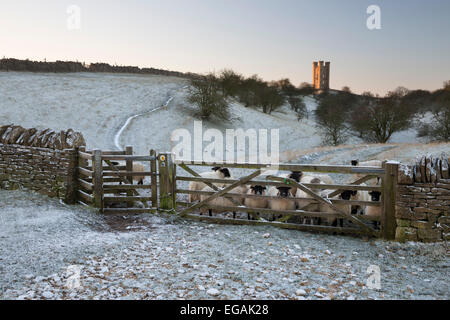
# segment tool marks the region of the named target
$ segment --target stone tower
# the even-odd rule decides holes
[[[320,91],[325,91],[329,89],[330,88],[329,84],[330,74],[330,62],[318,61],[320,62],[313,62],[313,88]]]

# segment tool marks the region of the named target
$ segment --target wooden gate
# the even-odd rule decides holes
[[[265,175],[265,179],[260,179],[266,169],[270,169],[270,165],[265,164],[221,163],[209,163],[190,161],[175,161],[176,165],[192,176],[176,176],[176,182],[181,181],[187,182],[194,181],[201,182],[212,188],[215,192],[199,191],[177,188],[175,194],[193,194],[207,196],[204,200],[197,203],[178,201],[177,205],[184,207],[179,215],[195,219],[219,223],[269,225],[290,229],[336,233],[361,234],[388,239],[394,239],[396,226],[395,213],[395,194],[397,178],[398,163],[388,162],[383,164],[383,168],[373,167],[282,164],[275,166],[281,171],[296,171],[320,173],[357,174],[358,178],[347,184],[308,184],[298,183],[291,179]],[[308,211],[308,206],[296,210],[280,211],[268,209],[255,209],[246,207],[236,200],[240,198],[264,198],[268,200],[276,197],[257,195],[244,195],[231,192],[241,185],[282,186],[296,187],[304,191],[309,197],[304,199],[312,200],[327,207],[331,212],[320,212]],[[239,179],[210,179],[202,177],[189,166],[205,166],[250,169],[255,171]],[[331,198],[345,190],[370,191],[378,191],[382,193],[381,202],[363,201],[350,201]],[[285,223],[293,216],[308,218],[321,218],[344,219],[350,222],[351,227],[343,227],[297,223]],[[233,212],[245,212],[253,216],[255,220],[222,218],[206,216],[192,213],[201,208]],[[381,218],[360,215],[356,216],[342,210],[335,205],[344,204],[355,206],[370,206],[381,207]],[[216,206],[208,203],[219,197],[225,197],[234,203],[234,206]],[[274,214],[282,217],[274,221],[266,221],[255,214],[262,213]],[[361,184],[373,179],[381,179],[381,185],[367,186]],[[318,189],[334,190],[325,198],[313,190]],[[376,229],[369,223],[376,220],[380,225],[380,230]],[[227,185],[223,189],[216,187],[217,183]]]
[[[126,147],[126,151],[104,151],[98,150],[86,151],[84,147],[80,147],[78,153],[79,162],[77,170],[78,174],[78,188],[77,194],[79,203],[92,206],[99,208],[100,212],[107,214],[122,214],[155,212],[158,205],[157,187],[158,183],[157,161],[156,152],[152,149],[148,156],[137,156],[133,155],[133,147]],[[149,171],[139,171],[133,170],[133,162],[138,162],[142,164],[148,162]],[[143,184],[136,184],[135,177],[144,178]],[[145,184],[145,177],[150,177],[150,183]],[[136,207],[136,203],[140,203],[141,208]]]

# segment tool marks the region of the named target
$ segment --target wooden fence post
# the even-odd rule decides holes
[[[126,171],[128,172],[132,172],[133,170],[133,161],[131,160],[126,160]],[[131,146],[126,146],[125,155],[133,155],[133,147]],[[126,177],[130,184],[133,184],[133,176],[128,176]],[[128,190],[127,192],[127,196],[129,197],[133,196],[133,194],[132,190]],[[129,208],[133,207],[133,202],[127,202],[127,207]]]
[[[160,183],[159,188],[160,208],[164,210],[175,210],[174,199],[175,195],[173,191],[174,190],[173,183],[174,185],[173,174],[173,170],[174,162],[173,164],[172,154],[168,153],[162,153],[158,155],[159,169],[159,173]]]
[[[102,155],[102,151],[100,150],[94,150],[93,153],[93,163],[94,175],[93,179],[94,185],[94,190],[93,194],[94,198],[94,203],[95,207],[100,209],[101,213],[103,210],[103,174]]]
[[[397,226],[396,223],[395,211],[396,201],[397,188],[398,176],[398,171],[399,163],[394,161],[390,161],[382,164],[385,171],[383,182],[383,204],[381,222],[381,229],[382,237],[387,240],[394,240]]]
[[[151,157],[155,157],[155,159],[150,161],[151,181],[151,196],[152,208],[157,208],[158,206],[158,193],[157,195],[158,190],[157,185],[158,181],[157,174],[157,168],[156,151],[154,150],[150,150],[150,155]]]

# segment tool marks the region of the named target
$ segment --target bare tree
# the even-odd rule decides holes
[[[290,105],[292,110],[294,110],[297,114],[297,120],[299,121],[305,118],[308,118],[308,111],[304,102],[303,101],[300,97],[292,96],[293,97],[288,97],[288,102]]]
[[[357,131],[363,134],[364,140],[369,142],[384,143],[388,142],[394,133],[407,129],[412,125],[412,111],[400,102],[402,97],[399,91],[395,91],[393,92],[389,92],[384,98],[376,98],[372,100],[367,104],[354,111],[359,113],[357,122],[362,126]],[[354,125],[352,129],[356,129]]]
[[[218,80],[222,90],[222,92],[226,97],[230,97],[237,96],[241,87],[242,82],[243,80],[243,76],[237,73],[230,69],[224,69],[220,74]]]
[[[278,88],[274,86],[270,86],[266,83],[262,83],[258,88],[256,95],[258,103],[264,113],[270,114],[274,111],[282,106],[286,102],[285,98]]]
[[[443,85],[443,89],[446,90],[450,90],[450,80],[446,80],[448,81],[444,81]]]
[[[221,87],[217,77],[213,74],[209,74],[201,79],[192,79],[191,82],[190,91],[188,101],[196,105],[198,109],[195,115],[199,118],[205,120],[209,120],[214,117],[220,120],[229,120],[230,118],[229,108],[224,96],[221,92]]]
[[[342,94],[336,95],[328,95],[323,98],[315,111],[316,120],[316,124],[323,137],[323,144],[332,145],[336,146],[343,143],[347,137],[348,127],[346,123],[347,114],[348,108],[349,110],[348,100],[346,96]]]
[[[341,91],[348,93],[351,93],[351,91],[350,87],[346,86],[342,87]]]
[[[447,91],[439,97],[438,101],[434,105],[431,112],[432,114],[432,119],[431,123],[422,125],[418,131],[418,137],[428,137],[432,141],[450,141],[450,91]]]
[[[301,83],[297,91],[298,91],[298,95],[306,96],[308,95],[312,95],[314,92],[315,91],[312,85],[312,84],[306,82],[302,82],[304,83]]]

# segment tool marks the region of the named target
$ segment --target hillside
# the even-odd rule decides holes
[[[170,135],[174,130],[183,128],[193,132],[193,107],[187,103],[187,80],[174,77],[121,74],[86,73],[57,74],[0,72],[0,98],[2,102],[1,124],[13,123],[28,127],[50,127],[56,130],[71,128],[83,132],[89,148],[115,149],[114,137],[130,117],[139,114],[144,114],[130,121],[119,138],[120,146],[133,145],[138,153],[145,154],[152,148],[161,151],[170,151],[173,146],[170,141]],[[306,97],[305,102],[311,115],[308,119],[298,122],[294,114],[287,105],[270,116],[252,108],[246,108],[237,102],[231,102],[232,121],[225,123],[203,122],[204,131],[209,128],[217,128],[223,132],[227,129],[280,129],[280,156],[282,161],[302,162],[346,163],[350,159],[386,158],[410,162],[417,154],[430,152],[437,154],[450,150],[450,144],[432,144],[424,145],[416,136],[416,132],[412,129],[394,134],[389,145],[367,145],[356,137],[348,140],[346,145],[337,147],[321,147],[321,140],[316,130],[312,112],[317,106],[314,98]],[[173,97],[167,108],[159,108]]]

